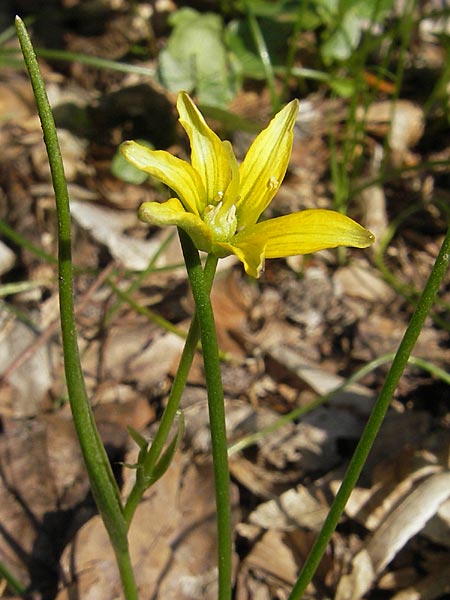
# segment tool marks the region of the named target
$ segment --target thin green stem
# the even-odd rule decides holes
[[[106,69],[126,73],[138,75],[151,78],[155,77],[155,69],[134,64],[126,63],[80,53],[67,51],[44,48],[36,48],[35,52],[38,56],[43,58],[57,61],[76,62],[100,69]],[[4,54],[13,56],[17,51],[13,48],[4,50]]]
[[[155,467],[170,433],[171,428],[176,416],[180,401],[200,338],[200,331],[197,317],[194,316],[190,327],[177,371],[171,389],[168,401],[149,451],[142,466],[142,477],[137,477],[124,508],[124,516],[128,527],[130,525],[132,517],[143,494],[152,482],[152,478]],[[205,285],[208,295],[211,288],[217,265],[217,260],[209,255],[205,265],[204,273]]]
[[[119,299],[129,304],[133,308],[135,312],[144,316],[150,321],[164,329],[186,340],[187,335],[186,332],[181,329],[157,313],[147,307],[141,305],[131,297],[128,291],[121,290],[118,286],[117,287],[109,277],[108,283],[112,290],[117,295]],[[0,289],[0,297],[1,295],[1,287]]]
[[[198,252],[189,236],[180,229],[179,233],[185,261],[196,308],[196,313],[199,323],[208,396],[209,417],[210,423],[215,484],[218,537],[218,551],[219,589],[218,596],[219,600],[231,600],[231,561],[232,549],[230,485],[228,465],[224,402],[220,363],[214,317],[210,297]]]
[[[0,219],[0,233],[5,236],[11,241],[18,246],[24,248],[34,254],[38,257],[50,263],[55,264],[57,263],[57,259],[40,248],[36,246],[26,238],[17,232],[7,224],[4,220]]]
[[[280,110],[280,100],[277,93],[275,75],[269,52],[262,32],[257,20],[254,14],[251,2],[247,1],[246,6],[248,21],[255,45],[261,60],[270,94],[273,114]]]
[[[258,442],[283,426],[296,420],[311,412],[316,408],[332,400],[334,396],[344,391],[351,385],[359,381],[368,374],[385,364],[391,362],[395,356],[395,352],[390,352],[382,355],[369,362],[355,372],[340,385],[329,392],[319,397],[307,405],[299,407],[285,414],[278,418],[272,423],[260,429],[254,433],[247,435],[232,444],[228,447],[228,455],[230,456],[245,449],[250,446]],[[408,360],[408,364],[419,368],[426,371],[435,377],[440,379],[450,385],[450,374],[431,362],[418,357],[410,356]]]
[[[439,253],[417,306],[412,316],[396,354],[378,399],[357,447],[340,488],[331,507],[320,533],[305,563],[297,581],[288,600],[297,600],[301,599],[317,568],[341,516],[350,495],[354,488],[381,426],[395,390],[425,321],[429,313],[449,264],[450,260],[450,227],[443,242]]]
[[[173,234],[170,234],[154,254],[145,269],[138,273],[136,277],[125,291],[128,296],[130,296],[139,289],[141,285],[148,275],[156,270],[155,266],[158,258],[171,242],[173,238]],[[115,313],[120,307],[124,299],[118,299],[108,311],[105,316],[104,323],[108,324]]]
[[[126,600],[137,600],[137,589],[135,583],[128,549],[127,530],[123,516],[119,490],[113,475],[110,464],[96,427],[85,387],[78,349],[73,297],[73,273],[71,253],[71,226],[68,191],[60,149],[53,117],[47,96],[44,83],[29,36],[21,19],[16,17],[15,25],[32,85],[42,127],[50,166],[57,207],[59,252],[58,257],[61,324],[66,380],[75,427],[90,481],[93,495],[115,552],[125,594]]]

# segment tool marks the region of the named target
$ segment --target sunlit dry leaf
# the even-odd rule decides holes
[[[367,264],[359,263],[353,260],[350,265],[337,270],[334,276],[334,280],[341,288],[344,294],[350,296],[373,302],[384,301],[394,298],[394,293],[391,287],[384,282],[375,270],[370,269]]]
[[[299,486],[295,489],[292,489],[280,495],[280,497],[259,505],[248,517],[250,523],[254,524],[266,529],[276,529],[285,531],[300,527],[316,530],[320,528],[327,514],[327,508],[319,503],[309,492],[304,486]]]
[[[352,493],[345,509],[347,515],[356,520],[369,530],[374,531],[381,525],[395,507],[410,494],[419,481],[442,470],[432,455],[422,452],[417,452],[413,454],[407,448],[395,457],[389,457],[382,461],[375,461],[375,467],[373,473],[373,483],[371,489],[361,488],[355,488]],[[407,413],[401,416],[401,420],[406,430],[413,429],[414,424],[408,417],[413,413]],[[384,438],[387,428],[381,430],[381,438],[379,446],[391,446],[389,439]],[[394,427],[399,448],[403,445],[403,439],[400,435],[398,427]],[[336,481],[329,485],[336,494],[341,482]]]
[[[429,539],[435,543],[450,548],[450,499],[441,504],[437,512],[426,525],[422,533]]]
[[[14,398],[10,405],[0,406],[0,414],[17,418],[35,416],[39,410],[40,404],[45,397],[51,385],[51,378],[48,346],[37,349],[26,362],[12,371],[8,378],[9,382],[14,389]],[[4,372],[25,349],[36,340],[36,336],[31,329],[2,309],[0,304],[0,316],[4,317],[0,332],[0,374]]]
[[[339,376],[328,372],[313,364],[307,362],[303,356],[294,349],[280,345],[274,345],[267,349],[272,357],[302,380],[318,394],[323,395],[330,393],[343,384],[345,380]],[[373,392],[367,388],[359,384],[352,384],[342,391],[333,395],[329,402],[333,406],[346,406],[354,408],[360,414],[369,414],[375,398]]]
[[[76,201],[71,201],[71,211],[74,219],[100,243],[105,245],[113,257],[127,268],[133,270],[142,270],[146,268],[151,258],[158,250],[164,241],[172,233],[169,231],[159,232],[153,236],[151,240],[141,240],[127,235],[124,231],[128,228],[137,226],[137,220],[135,211],[115,210],[93,204]],[[155,266],[168,266],[163,253],[159,257]]]
[[[393,101],[389,100],[371,103],[364,115],[367,130],[381,136],[388,135],[389,145],[391,149],[393,161],[396,166],[401,166],[408,162],[408,150],[417,144],[422,136],[424,129],[424,112],[422,108],[408,100],[401,100]]]
[[[369,590],[374,580],[412,537],[420,531],[428,520],[435,514],[439,507],[450,495],[450,472],[445,471],[436,473],[428,477],[421,483],[397,506],[393,510],[374,533],[363,550],[356,555],[352,564],[352,572],[348,575],[343,577],[338,587],[336,600],[358,600]]]
[[[3,275],[9,271],[13,266],[15,262],[16,257],[13,251],[4,243],[0,239],[0,275]]]
[[[363,214],[363,219],[365,226],[373,232],[375,236],[374,248],[376,249],[387,229],[389,224],[389,220],[387,212],[385,192],[382,186],[376,185],[369,185],[368,187],[364,187],[357,196],[356,200]],[[374,171],[370,174],[374,179],[379,171],[380,166],[377,164],[370,170]],[[363,183],[361,180],[360,185]]]
[[[298,572],[298,567],[293,553],[288,544],[284,541],[284,537],[281,532],[273,530],[268,530],[256,543],[247,557],[245,561],[245,566],[258,573],[259,577],[268,578],[274,581],[282,582],[292,586],[296,579]]]
[[[87,141],[73,134],[68,129],[58,129],[58,139],[64,161],[64,169],[66,178],[68,182],[75,181],[84,164],[86,151],[88,145]],[[50,180],[50,170],[46,148],[37,137],[37,143],[32,146],[31,151],[31,157],[35,171],[38,175],[40,180]]]
[[[177,363],[183,349],[184,341],[182,338],[172,333],[165,332],[157,335],[151,344],[139,353],[130,358],[127,377],[133,379],[150,388],[153,387],[161,386],[171,370]]]

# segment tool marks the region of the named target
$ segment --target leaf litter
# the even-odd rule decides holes
[[[143,199],[163,198],[163,191],[148,184],[138,187],[112,177],[108,168],[119,143],[135,133],[180,155],[186,150],[173,121],[173,97],[157,85],[132,75],[115,74],[74,63],[63,68],[44,62],[60,127],[73,201],[75,263],[84,270],[75,279],[82,361],[98,424],[124,495],[134,474],[122,464],[134,462],[127,424],[150,439],[166,399],[182,347],[180,337],[161,330],[124,303],[107,316],[117,300],[107,280],[112,273],[124,289],[133,282],[133,270],[145,268],[166,239],[138,224],[135,211]],[[66,405],[59,335],[50,325],[57,316],[56,268],[5,237],[4,283],[39,280],[41,285],[2,299],[1,309],[0,462],[0,558],[13,574],[43,598],[120,598],[119,581],[106,534],[93,506]],[[221,348],[227,359],[223,364],[229,441],[257,432],[285,414],[333,391],[364,363],[396,349],[411,312],[411,305],[387,283],[369,255],[351,254],[348,264],[340,267],[332,251],[270,263],[258,286],[246,279],[233,260],[225,261],[213,292]],[[317,599],[440,598],[449,593],[449,386],[413,366],[406,371],[377,442],[307,597]],[[237,599],[286,597],[323,521],[380,388],[387,366],[331,397],[328,402],[230,457],[235,521],[235,594]],[[168,472],[145,496],[131,531],[132,552],[144,598],[215,598],[216,592],[214,507],[206,397],[201,362],[197,357],[181,404],[186,418],[186,437]],[[354,208],[381,240],[391,220],[411,204],[427,197],[416,217],[402,221],[383,258],[397,278],[420,290],[434,259],[444,223],[430,199],[444,188],[449,165],[420,178],[417,171],[405,171],[400,182],[379,186],[374,184],[383,139],[388,135],[393,169],[450,156],[448,135],[436,143],[429,138],[419,97],[393,104],[389,99],[373,103],[360,115],[371,156]],[[55,254],[55,213],[39,128],[27,80],[21,72],[6,68],[0,77],[2,122],[0,129],[4,158],[0,173],[0,217],[35,246]],[[330,207],[328,128],[340,133],[347,117],[346,101],[310,93],[295,144],[288,177],[272,208],[275,214],[312,207]],[[185,330],[192,310],[176,240],[160,253],[154,266],[163,270],[149,273],[133,297]],[[103,36],[87,36],[82,27],[66,36],[67,50],[84,50],[88,39],[93,54],[119,59],[149,32],[140,13],[131,35],[130,15],[104,3],[111,18]],[[414,353],[449,371],[448,331],[429,318]],[[243,117],[270,114],[267,94],[243,89],[232,106]],[[176,6],[153,9],[154,33],[163,39],[167,17]],[[87,24],[80,3],[73,2],[74,22]],[[248,146],[246,136],[235,134],[235,147]],[[441,301],[449,303],[449,280],[441,292]],[[436,310],[445,319],[445,307]]]

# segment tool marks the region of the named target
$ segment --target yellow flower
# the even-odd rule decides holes
[[[241,260],[248,274],[257,278],[263,270],[265,258],[277,258],[300,254],[306,254],[327,248],[346,246],[365,248],[373,244],[374,236],[360,225],[344,215],[330,210],[311,209],[259,222],[259,218],[275,196],[286,173],[293,143],[293,130],[298,111],[298,100],[292,101],[275,116],[267,128],[260,133],[250,147],[241,165],[238,164],[230,143],[222,140],[209,128],[200,112],[186,93],[180,92],[177,105],[181,123],[189,138],[191,147],[191,164],[163,151],[154,151],[133,141],[125,142],[122,147],[123,154],[133,165],[155,177],[172,189],[176,195],[165,202],[144,202],[139,211],[140,219],[155,226],[176,225],[188,233],[198,249],[221,257],[234,254]]]

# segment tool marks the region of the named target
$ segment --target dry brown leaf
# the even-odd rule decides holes
[[[85,163],[85,156],[88,144],[87,141],[76,136],[66,129],[59,129],[57,133],[59,143],[64,161],[64,169],[67,182],[72,182],[76,180]],[[42,143],[42,138],[37,136],[36,143],[31,146],[30,154],[34,169],[40,181],[49,181],[51,176],[46,147]]]
[[[0,406],[0,413],[4,416],[18,418],[35,416],[39,411],[40,406],[46,395],[51,385],[51,379],[49,355],[49,346],[38,348],[26,363],[13,370],[7,379],[14,390],[10,404]],[[2,374],[27,347],[35,341],[36,336],[31,329],[2,309],[0,304],[0,314],[4,317],[1,325],[0,336],[0,374]]]
[[[434,456],[427,452],[419,451],[412,454],[409,448],[414,444],[408,442],[399,431],[412,431],[417,424],[414,419],[407,418],[414,413],[406,413],[399,418],[403,426],[398,427],[398,415],[389,415],[388,420],[394,419],[392,430],[392,436],[386,436],[386,427],[380,433],[380,441],[376,443],[382,448],[386,446],[388,457],[383,460],[377,460],[379,454],[375,451],[375,460],[371,461],[376,465],[372,474],[373,482],[371,489],[354,488],[345,510],[347,515],[356,520],[370,531],[376,530],[384,521],[395,507],[408,496],[420,480],[442,470]],[[330,484],[332,492],[336,494],[341,482],[335,481]],[[395,436],[397,455],[388,454],[394,445],[390,442]],[[403,451],[402,446],[407,446]]]
[[[211,292],[211,299],[213,307],[217,330],[219,347],[223,351],[228,352],[241,357],[245,354],[241,345],[236,340],[233,333],[242,329],[246,324],[250,303],[250,299],[251,292],[249,287],[244,285],[242,278],[237,278],[234,272],[229,272],[217,278]]]
[[[282,494],[278,497],[260,505],[249,515],[248,519],[250,523],[265,529],[274,529],[286,531],[301,527],[317,531],[319,530],[328,512],[327,508],[319,503],[304,486],[297,486],[297,489],[291,489]]]
[[[391,287],[386,284],[368,265],[357,261],[353,261],[349,266],[338,269],[334,275],[334,281],[338,284],[345,295],[363,299],[372,302],[392,300],[395,295]]]
[[[341,456],[336,445],[340,439],[354,440],[358,439],[362,431],[364,424],[362,420],[348,411],[334,408],[321,406],[306,415],[289,431],[283,427],[259,442],[261,457],[265,459],[266,463],[280,469],[295,468],[297,475],[325,471],[331,468],[341,461]]]
[[[271,345],[267,350],[271,357],[306,383],[312,389],[318,394],[323,395],[330,393],[343,384],[345,380],[339,376],[328,372],[307,361],[301,354],[294,349],[281,345]],[[375,400],[375,396],[373,392],[367,388],[359,384],[351,384],[344,390],[333,395],[329,402],[332,406],[347,407],[352,407],[359,414],[365,415],[369,414]]]
[[[293,551],[285,541],[283,533],[275,530],[269,530],[257,541],[248,555],[245,560],[244,566],[253,571],[266,580],[268,579],[292,586],[295,582],[298,574],[298,568]]]
[[[126,377],[139,382],[140,386],[145,386],[148,388],[156,388],[161,386],[174,366],[178,364],[178,360],[182,352],[184,345],[184,339],[172,333],[164,333],[158,334],[149,346],[133,356],[129,362],[128,373]]]
[[[34,104],[32,96],[32,91],[28,81],[19,77],[12,77],[7,80],[0,81],[0,112],[2,119],[2,124],[9,121],[16,122],[22,122],[28,118],[31,112],[30,107]]]
[[[389,100],[371,103],[364,115],[367,130],[383,137],[388,133],[388,139],[394,165],[401,166],[408,163],[409,158],[408,153],[409,149],[416,145],[422,136],[424,129],[424,112],[422,108],[408,100],[399,100],[395,101]]]
[[[4,243],[0,239],[0,275],[3,275],[9,271],[13,266],[16,260],[16,256],[14,252]]]
[[[123,381],[130,382],[139,381],[140,388],[157,390],[162,386],[181,353],[184,342],[181,338],[172,333],[166,333],[142,317],[138,317],[130,323],[115,323],[108,328],[101,355],[98,347],[92,346],[83,361],[84,365],[90,364],[94,365],[99,359],[99,355],[103,359],[100,366],[102,377],[108,381]]]
[[[440,506],[437,512],[428,522],[422,532],[422,534],[435,543],[450,548],[450,500],[447,500]]]
[[[87,230],[98,242],[105,245],[115,259],[129,269],[134,270],[142,270],[146,268],[151,258],[159,249],[171,232],[168,228],[160,230],[149,240],[136,239],[123,232],[128,228],[139,226],[136,211],[114,210],[106,207],[73,200],[71,204],[71,213],[80,226]],[[159,267],[167,266],[164,251],[157,259],[155,266]]]
[[[352,563],[352,572],[341,579],[337,591],[336,600],[358,600],[369,590],[373,582],[406,543],[423,528],[425,524],[437,511],[439,507],[450,495],[450,472],[442,471],[429,476],[421,483],[400,503],[394,509],[375,532],[367,543],[364,549],[355,556]]]
[[[9,424],[8,431],[0,435],[0,520],[2,524],[0,540],[0,559],[20,581],[26,584],[30,583],[30,572],[34,576],[33,587],[39,589],[54,564],[58,547],[66,533],[67,521],[64,511],[81,502],[88,494],[88,483],[78,444],[70,421],[54,415],[43,420],[15,421]]]
[[[356,200],[363,215],[363,225],[375,235],[375,241],[372,247],[372,251],[378,247],[380,242],[388,227],[389,221],[386,204],[386,198],[384,188],[378,185],[369,185],[363,188],[357,196]],[[371,170],[370,177],[375,178],[380,169],[380,164],[374,164]],[[360,181],[360,185],[364,185],[365,181]],[[391,295],[393,292],[389,287]],[[375,157],[372,162],[376,161]],[[373,153],[377,156],[376,152]]]

